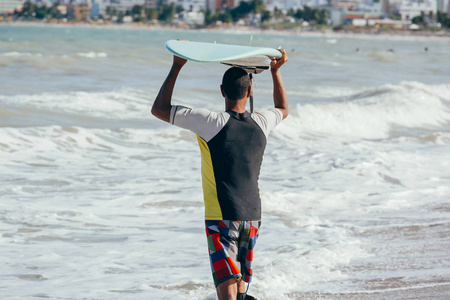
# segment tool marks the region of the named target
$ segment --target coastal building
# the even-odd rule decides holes
[[[372,26],[380,23],[381,20],[389,15],[389,0],[332,0],[332,6],[330,10],[331,22],[334,26],[344,24],[344,25],[361,26]]]
[[[270,11],[273,11],[275,8],[280,9],[285,9],[285,6],[286,2],[292,3],[293,4],[302,5],[303,8],[302,1],[303,0],[296,1],[284,0],[266,0],[265,3],[266,9]]]
[[[91,19],[95,19],[99,18],[100,14],[100,7],[99,0],[92,0],[91,16],[90,14]]]
[[[420,16],[422,12],[426,15],[436,15],[437,11],[437,0],[402,0],[401,4],[399,8],[399,12],[401,16],[401,21],[407,21],[411,20],[415,17]]]
[[[208,4],[210,7],[211,5],[215,7],[215,5],[214,5],[217,0],[210,1],[206,0],[163,0],[162,2],[160,1],[157,3],[164,4],[175,4],[175,5],[183,7],[183,9],[187,12],[197,12],[205,9],[208,8]],[[216,10],[211,8],[210,8],[212,10]],[[152,1],[156,1],[158,0],[154,0]]]
[[[214,11],[218,8],[216,6],[217,0],[205,0],[205,5],[207,10],[208,8],[210,11]]]
[[[331,3],[334,1],[332,0],[302,0],[303,6],[313,7],[316,8],[328,6],[331,6]]]
[[[450,0],[437,0],[437,6],[438,4],[437,10],[441,12],[448,13],[450,13]]]
[[[0,14],[5,14],[21,8],[25,2],[25,0],[1,0],[0,3]]]
[[[389,16],[391,12],[391,8],[390,1],[388,0],[380,0],[382,7],[382,11],[384,15]]]
[[[54,5],[55,0],[28,0],[26,1],[22,1],[25,2],[29,2],[33,4],[41,5],[50,6]]]
[[[236,5],[235,0],[216,0],[216,9],[219,10],[228,8],[232,9],[232,8],[236,7]]]
[[[185,11],[181,13],[180,18],[182,21],[188,24],[200,25],[204,24],[205,18],[204,13],[200,11]]]
[[[334,7],[340,10],[345,10],[352,11],[359,10],[359,9],[363,2],[361,1],[363,0],[336,0],[338,1],[333,1],[334,3]]]
[[[204,0],[178,0],[176,4],[182,6],[185,11],[188,12],[198,12],[206,8],[206,1]],[[192,14],[193,16],[196,14]]]
[[[144,0],[144,6],[147,8],[156,8],[158,5],[159,1],[157,0]]]
[[[68,7],[68,13],[69,17],[78,20],[86,21],[90,19],[91,15],[91,11],[92,5],[90,0],[86,0],[78,4],[69,4]]]
[[[301,0],[285,0],[284,3],[284,8],[287,10],[291,9],[295,10],[303,8],[303,1]],[[269,8],[267,7],[266,7],[267,9]]]
[[[322,8],[331,7],[333,0],[265,0],[264,2],[267,10],[272,11],[276,9],[281,10],[286,12],[291,9],[295,10],[300,9],[304,9],[304,7],[317,8]]]
[[[149,7],[153,8],[156,7],[156,0],[151,1],[147,0],[97,0],[99,8],[99,14],[102,15],[107,15],[107,11],[110,11],[125,12],[132,9],[132,7],[136,5]]]

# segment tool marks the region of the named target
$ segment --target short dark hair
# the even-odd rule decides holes
[[[249,87],[251,86],[251,80],[248,74],[244,69],[237,67],[230,67],[225,73],[222,80],[222,84],[223,90],[227,98],[234,101],[239,100],[245,97]]]

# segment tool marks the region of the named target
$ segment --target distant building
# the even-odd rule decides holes
[[[206,4],[206,0],[178,0],[176,4],[182,6],[185,11],[188,12],[197,12],[206,9],[207,5]],[[191,18],[193,18],[193,19],[197,18],[196,16]]]
[[[387,15],[389,15],[391,11],[391,7],[390,2],[389,0],[381,0],[382,8],[382,12]]]
[[[372,26],[376,24],[376,21],[380,19],[380,17],[378,16],[369,16],[365,14],[353,14],[349,15],[345,15],[343,18],[343,25],[350,26],[348,25],[361,27],[364,26]]]
[[[185,11],[181,13],[181,20],[186,23],[189,24],[201,25],[204,24],[205,19],[204,14],[203,12],[197,11]]]
[[[441,12],[444,12],[449,13],[450,11],[450,0],[437,0],[437,6],[438,4],[437,10]]]
[[[205,3],[206,9],[208,9],[213,12],[217,9],[216,4],[217,0],[206,0]]]
[[[156,8],[158,5],[158,0],[145,0],[144,5],[147,8]]]
[[[436,15],[437,11],[437,0],[402,0],[399,10],[401,16],[401,20],[404,21],[412,20],[415,17],[420,16],[422,12],[428,16],[429,14]]]
[[[91,17],[91,19],[95,19],[99,18],[100,14],[100,7],[99,0],[92,0]]]
[[[156,1],[140,0],[98,0],[99,8],[99,13],[102,15],[106,15],[106,12],[108,8],[113,9],[119,12],[126,12],[127,10],[131,10],[133,6],[138,5],[143,6],[148,5],[148,7],[156,7]]]
[[[342,9],[346,10],[351,11],[359,10],[359,8],[362,3],[362,1],[360,0],[339,0],[334,2],[338,3],[337,4],[337,8],[342,10]]]
[[[58,8],[63,15],[64,9],[66,9],[67,17],[71,19],[82,21],[90,20],[91,16],[92,0],[60,0]],[[59,2],[56,1],[52,1],[52,4],[46,4],[48,7]]]
[[[332,25],[341,25],[339,24],[358,26],[372,26],[379,23],[380,20],[390,14],[386,12],[390,0],[332,0],[332,4],[330,16]]]
[[[289,2],[290,0],[266,0],[265,2],[266,8],[267,10],[272,11],[276,8],[279,9],[285,9],[285,7],[286,1]],[[299,2],[301,2],[303,4],[302,2],[304,1],[300,0]]]
[[[53,5],[55,1],[53,0],[29,0],[27,1],[22,1],[25,2],[29,2],[33,4],[43,5],[47,6],[51,6]]]
[[[304,7],[303,2],[302,0],[285,0],[284,4],[284,8],[287,10],[293,9],[294,10],[300,9]],[[266,8],[269,10],[273,10],[268,7]]]
[[[236,7],[235,0],[216,0],[216,9],[220,10],[223,9],[228,8],[232,9],[232,8]]]
[[[0,0],[0,14],[6,14],[6,13],[14,11],[14,10],[22,8],[24,3],[25,3],[25,0]]]
[[[73,5],[69,6],[71,11],[73,15],[72,15],[75,20],[81,20],[85,21],[90,19],[91,15],[91,7],[92,9],[91,3],[87,3],[87,2],[83,4]]]

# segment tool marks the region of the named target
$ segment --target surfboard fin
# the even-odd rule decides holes
[[[236,64],[221,62],[222,64],[227,65],[233,67],[238,67],[244,69],[249,75],[252,82],[252,86],[253,84],[256,89],[256,82],[252,74],[258,74],[265,70],[269,69],[269,67],[267,66],[244,66]],[[250,112],[253,113],[254,109],[254,104],[253,89],[252,89],[250,97]]]
[[[247,66],[235,64],[223,62],[221,62],[222,64],[234,67],[238,67],[243,69],[247,71],[247,73],[256,74],[258,74],[264,71],[269,69],[269,66]]]

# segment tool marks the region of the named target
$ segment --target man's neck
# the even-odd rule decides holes
[[[225,101],[225,106],[226,110],[231,110],[238,113],[243,113],[246,111],[246,107],[247,99],[244,99],[233,101],[226,98]]]

